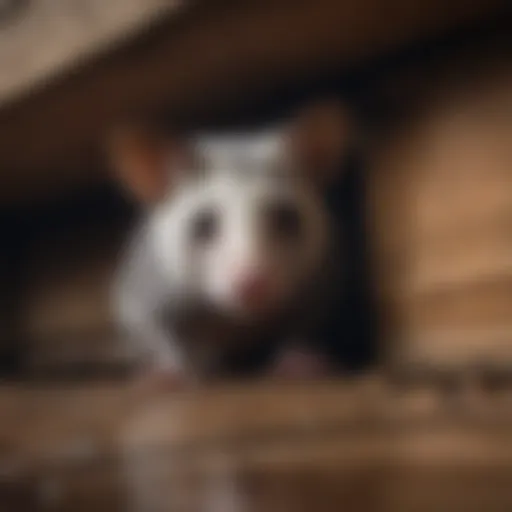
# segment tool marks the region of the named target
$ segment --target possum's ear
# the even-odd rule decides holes
[[[124,127],[113,130],[109,139],[108,152],[115,176],[118,182],[125,188],[138,200],[145,203],[153,203],[157,202],[167,195],[175,182],[187,167],[188,163],[185,144],[176,138],[165,136],[153,130],[143,127],[124,126]]]
[[[335,100],[329,100],[312,104],[300,111],[292,120],[286,130],[288,149],[294,166],[301,172],[311,179],[322,185],[328,184],[338,175],[349,144],[349,116],[343,104]]]

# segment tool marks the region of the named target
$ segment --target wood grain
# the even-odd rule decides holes
[[[253,511],[338,510],[342,504],[352,510],[433,510],[447,510],[458,504],[468,510],[505,511],[512,499],[510,491],[512,456],[510,437],[511,408],[505,406],[508,394],[456,408],[432,387],[396,389],[373,375],[354,383],[332,382],[279,387],[268,384],[226,386],[171,395],[142,395],[129,386],[99,384],[76,388],[54,387],[50,388],[6,387],[0,388],[0,411],[4,420],[0,426],[2,482],[10,483],[0,487],[0,496],[14,504],[31,495],[33,505],[49,510],[216,510]]]
[[[11,20],[7,19],[0,32],[0,104],[8,103],[25,94],[32,89],[50,81],[57,74],[65,73],[91,58],[99,52],[103,53],[145,27],[160,16],[165,15],[177,8],[178,1],[166,0],[116,0],[105,2],[98,0],[34,0],[27,2],[20,2],[20,8],[14,13]]]
[[[113,121],[126,113],[160,111],[164,106],[171,112],[185,114],[234,104],[238,99],[260,93],[280,81],[291,83],[299,77],[330,69],[340,69],[363,58],[378,55],[412,41],[433,36],[446,29],[475,21],[505,5],[502,1],[415,1],[395,0],[391,3],[378,0],[365,0],[357,4],[327,0],[292,3],[284,1],[246,2],[236,5],[229,2],[209,3],[207,9],[192,9],[177,16],[163,17],[160,25],[138,42],[78,69],[0,111],[0,138],[1,196],[3,202],[28,197],[29,192],[51,191],[102,179],[93,169],[90,156]]]
[[[369,174],[369,227],[378,294],[387,348],[399,358],[409,361],[417,359],[434,364],[510,364],[512,356],[512,241],[510,228],[512,217],[512,117],[510,108],[512,104],[510,67],[498,59],[492,65],[484,59],[476,59],[461,75],[443,79],[441,73],[431,80],[424,75],[423,93],[416,96],[417,107],[411,109],[408,118],[397,123],[397,128],[376,153]],[[396,351],[391,349],[394,343],[401,345]]]

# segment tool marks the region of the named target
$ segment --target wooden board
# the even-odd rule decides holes
[[[146,35],[136,44],[131,44],[95,62],[91,62],[0,110],[0,188],[2,201],[30,200],[31,193],[53,192],[74,185],[78,186],[102,178],[92,170],[91,153],[100,143],[105,131],[118,116],[133,111],[160,110],[164,105],[172,112],[188,113],[221,105],[233,107],[237,98],[249,98],[283,81],[291,83],[299,77],[331,69],[339,69],[357,61],[446,30],[479,20],[507,4],[501,0],[453,1],[447,3],[440,0],[394,1],[365,0],[356,4],[331,0],[310,0],[298,3],[282,1],[249,1],[235,5],[231,2],[209,2],[207,8],[180,9],[180,16],[163,16],[158,27]]]
[[[488,401],[451,401],[429,386],[406,390],[388,386],[375,376],[352,383],[323,383],[289,386],[265,384],[213,388],[170,395],[147,395],[125,385],[92,385],[80,387],[3,387],[0,391],[0,491],[1,503],[21,507],[24,499],[26,507],[7,510],[109,510],[158,510],[187,511],[215,510],[252,511],[333,511],[346,504],[349,510],[448,510],[467,504],[466,510],[505,511],[512,503],[512,460],[510,391],[496,394]]]
[[[11,10],[12,15],[4,20],[0,32],[0,104],[5,104],[12,101],[38,86],[52,80],[56,74],[65,73],[91,58],[99,52],[103,53],[132,35],[136,32],[144,29],[156,19],[176,9],[179,2],[171,0],[111,0],[107,2],[100,0],[33,0],[27,2],[18,0],[19,8]]]
[[[475,58],[469,67],[461,66],[450,77],[445,70],[432,78],[424,74],[423,94],[418,94],[406,119],[397,123],[380,142],[379,148],[371,156],[368,184],[369,235],[381,318],[385,328],[382,339],[386,352],[403,361],[421,361],[436,365],[510,365],[512,358],[512,239],[509,234],[512,215],[512,137],[511,94],[512,76],[508,62],[502,54],[501,59]]]

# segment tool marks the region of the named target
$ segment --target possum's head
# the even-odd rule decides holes
[[[228,315],[253,318],[273,312],[287,305],[317,273],[328,249],[330,220],[324,202],[324,188],[340,167],[346,141],[345,120],[341,109],[336,106],[314,106],[276,130],[259,134],[239,135],[220,138],[200,138],[179,142],[168,137],[161,138],[136,131],[128,131],[118,137],[114,146],[116,168],[122,180],[139,198],[151,205],[151,242],[170,281],[185,294],[196,297]]]

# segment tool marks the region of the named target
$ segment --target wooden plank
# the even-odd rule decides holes
[[[0,474],[2,503],[19,503],[22,497],[32,496],[32,511],[36,505],[47,510],[125,510],[127,502],[138,506],[130,510],[199,510],[237,501],[236,511],[339,510],[340,503],[351,502],[350,510],[378,510],[382,502],[391,510],[409,510],[420,496],[436,510],[448,510],[451,503],[476,501],[487,511],[498,511],[497,504],[509,505],[512,456],[510,408],[496,394],[485,407],[453,407],[457,402],[446,402],[433,387],[397,389],[372,376],[354,383],[331,382],[290,386],[260,385],[224,386],[169,395],[143,395],[126,385],[91,385],[79,387],[1,387],[0,392]],[[369,489],[379,497],[376,502],[366,500]],[[491,481],[493,490],[484,491]]]
[[[469,66],[462,65],[450,75],[444,67],[433,79],[423,75],[426,86],[411,103],[407,118],[399,120],[380,142],[380,149],[372,153],[373,160],[368,177],[368,212],[372,258],[381,319],[384,325],[383,343],[389,355],[405,363],[419,362],[455,366],[487,364],[499,366],[509,364],[512,356],[512,300],[510,219],[512,214],[510,164],[512,160],[511,72],[504,55],[510,55],[510,48],[503,47],[506,53],[491,60],[482,55]]]
[[[63,73],[85,61],[92,58],[99,52],[103,53],[113,46],[117,45],[136,31],[143,30],[149,24],[162,15],[167,15],[178,7],[179,2],[171,0],[111,0],[107,2],[100,0],[34,0],[30,2],[17,2],[21,5],[17,10],[13,10],[10,18],[5,19],[0,34],[0,104],[5,104],[12,101],[36,87],[49,81],[57,74]]]
[[[474,21],[506,4],[501,1],[423,0],[412,3],[405,0],[365,0],[356,4],[329,0],[296,2],[276,1],[245,2],[234,6],[232,2],[208,3],[208,9],[191,9],[191,13],[165,20],[137,45],[87,66],[0,111],[0,134],[1,200],[5,202],[29,196],[29,192],[48,191],[101,178],[91,170],[90,157],[110,123],[120,115],[134,111],[160,110],[164,105],[172,112],[186,112],[229,103],[264,90],[277,80],[292,80],[322,70],[339,68],[356,61],[422,38],[432,36],[445,29]]]
[[[502,428],[512,420],[511,411],[502,407],[510,393],[509,388],[503,388],[503,392],[487,397],[487,415],[481,416],[477,409],[447,409],[441,389],[428,383],[419,387],[397,389],[374,375],[354,382],[332,381],[291,385],[276,385],[271,383],[221,384],[205,389],[165,394],[142,391],[126,383],[96,383],[67,386],[62,384],[3,386],[0,390],[0,410],[4,419],[0,427],[2,456],[13,455],[40,464],[73,460],[74,456],[115,456],[121,442],[145,451],[163,445],[172,450],[194,451],[222,446],[236,448],[240,443],[256,446],[264,443],[285,442],[288,435],[291,444],[316,432],[328,437],[342,435],[370,437],[380,432],[387,437],[394,428],[410,430],[411,435],[422,435],[430,429],[438,430],[451,429],[468,433]],[[439,457],[444,460],[447,454],[440,451],[422,454],[428,459]],[[464,456],[455,445],[451,449],[456,456]]]

